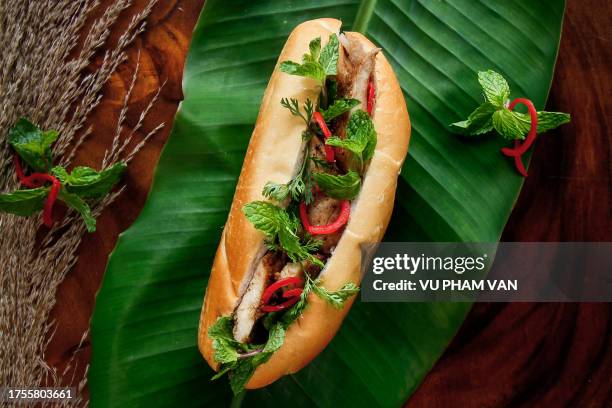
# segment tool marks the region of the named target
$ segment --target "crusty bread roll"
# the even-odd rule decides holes
[[[208,330],[219,317],[231,315],[252,274],[254,261],[261,252],[264,235],[252,226],[242,212],[243,205],[253,201],[264,200],[262,189],[267,181],[285,183],[293,177],[302,153],[303,120],[289,114],[281,105],[281,98],[296,98],[302,103],[308,99],[315,100],[320,92],[315,80],[281,73],[278,65],[285,60],[301,60],[302,55],[308,51],[309,42],[319,36],[325,42],[331,33],[339,33],[341,21],[333,19],[317,19],[300,24],[290,35],[279,57],[279,61],[267,87],[246,155],[230,211],[213,264],[200,321],[198,343],[201,352],[211,367],[218,368]],[[402,91],[391,67],[382,53],[378,53],[373,74],[376,91],[376,103],[372,118],[377,134],[376,150],[363,180],[362,188],[357,198],[352,202],[350,219],[336,248],[320,275],[324,287],[333,292],[348,282],[360,283],[360,244],[381,241],[391,216],[398,176],[407,152],[410,134],[410,122]],[[258,367],[246,388],[259,388],[267,385],[284,375],[297,372],[323,350],[336,333],[354,300],[353,296],[341,310],[334,309],[311,292],[304,314],[288,328],[283,346],[271,356],[269,361]],[[348,40],[361,42],[366,50],[376,47],[360,33],[346,32]]]

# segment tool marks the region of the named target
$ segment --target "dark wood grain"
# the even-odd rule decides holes
[[[608,304],[476,304],[457,336],[407,405],[418,407],[497,407],[503,406],[586,407],[612,406],[612,307]],[[507,241],[612,241],[611,208],[610,122],[611,68],[610,52],[611,24],[610,5],[604,0],[569,0],[560,53],[548,109],[572,112],[573,123],[542,137],[536,145],[529,176],[502,238]],[[104,100],[91,119],[95,133],[79,154],[80,163],[97,163],[111,140],[119,110],[134,68],[137,50],[141,50],[141,70],[136,91],[130,102],[132,112],[128,117],[128,125],[134,126],[138,113],[163,81],[167,81],[159,102],[146,122],[144,133],[162,121],[170,124],[181,97],[181,75],[190,37],[203,0],[166,0],[159,3],[150,19],[147,31],[130,49],[130,58],[113,77],[104,92]],[[168,125],[142,151],[129,169],[126,193],[101,217],[97,233],[86,236],[79,250],[79,261],[59,290],[57,303],[53,316],[59,327],[47,350],[47,362],[61,370],[76,349],[83,333],[87,330],[96,292],[102,279],[107,257],[114,246],[118,234],[133,222],[145,201],[152,177],[151,170],[171,129]],[[76,354],[80,372],[89,360],[89,345],[87,341]],[[132,14],[142,6],[144,0],[138,0],[113,31],[116,36]]]

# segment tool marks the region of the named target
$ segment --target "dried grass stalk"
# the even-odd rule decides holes
[[[0,192],[19,188],[11,161],[11,152],[6,140],[7,131],[19,117],[25,116],[45,129],[58,129],[61,135],[53,149],[54,156],[61,158],[61,164],[68,166],[85,137],[95,136],[95,131],[83,128],[88,116],[101,100],[100,91],[111,75],[126,58],[126,48],[145,27],[145,20],[157,0],[150,0],[144,9],[134,17],[115,45],[106,51],[98,68],[92,73],[84,76],[84,70],[91,62],[92,58],[107,42],[111,28],[122,12],[132,4],[132,0],[116,0],[84,31],[87,20],[99,5],[99,0],[0,0],[0,49],[2,53],[0,68]],[[66,217],[40,236],[40,217],[23,218],[0,213],[0,385],[20,387],[59,385],[68,372],[60,373],[45,364],[45,350],[54,328],[53,322],[49,322],[49,315],[55,303],[56,290],[76,261],[76,251],[86,228],[77,214],[69,210]],[[127,110],[125,106],[121,113],[115,137],[101,166],[109,166],[120,160],[130,160],[149,138],[164,125],[159,126],[128,152],[134,130],[124,138],[122,128]],[[123,188],[92,204],[92,211],[96,216],[122,193]],[[142,113],[136,128],[140,128],[159,92]],[[138,64],[124,105],[127,106],[138,72]],[[86,379],[74,378],[72,384],[82,390]],[[85,405],[80,395],[70,405]]]

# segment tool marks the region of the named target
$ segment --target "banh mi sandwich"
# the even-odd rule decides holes
[[[359,289],[361,253],[360,244],[380,242],[391,216],[398,175],[407,152],[410,133],[410,121],[402,92],[391,67],[379,49],[359,33],[340,31],[341,22],[334,19],[317,19],[300,24],[289,36],[267,88],[245,158],[233,201],[212,268],[200,320],[198,348],[216,373],[213,379],[228,373],[233,392],[266,386],[284,375],[298,371],[322,351],[337,332]]]

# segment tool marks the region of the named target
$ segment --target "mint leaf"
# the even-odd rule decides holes
[[[56,166],[50,171],[65,185],[68,192],[76,194],[81,197],[86,198],[99,198],[106,195],[120,179],[127,166],[124,162],[120,162],[99,172],[89,167],[81,166],[75,167],[69,175],[62,167]]]
[[[360,103],[358,100],[350,98],[342,98],[334,101],[332,105],[327,109],[321,111],[325,121],[328,122],[333,119],[349,111]]]
[[[43,209],[45,201],[49,192],[49,187],[39,187],[41,188],[32,189],[18,190],[11,193],[4,194],[0,194],[0,211],[22,216],[31,216]]]
[[[272,328],[269,332],[269,336],[267,341],[262,351],[264,353],[272,353],[276,351],[281,347],[284,342],[285,338],[285,330],[282,324],[277,324],[272,327]]]
[[[231,316],[226,316],[224,317],[219,317],[215,323],[208,329],[208,336],[211,338],[215,352],[214,357],[217,362],[221,364],[233,363],[237,361],[240,348],[240,343],[233,338],[232,328],[233,330],[233,320]]]
[[[59,193],[58,198],[64,202],[70,207],[74,209],[79,212],[83,219],[85,223],[88,232],[94,232],[96,229],[96,220],[93,216],[90,208],[86,202],[81,199],[78,195],[68,192],[63,186]]]
[[[505,138],[509,140],[522,139],[524,138],[523,134],[521,130],[521,125],[519,121],[512,112],[507,109],[503,108],[503,109],[498,110],[493,114],[492,119],[493,125],[496,131]]]
[[[59,134],[56,130],[51,130],[43,132],[34,124],[24,118],[20,118],[9,131],[8,142],[15,150],[22,159],[34,170],[40,172],[47,172],[52,164],[51,145],[57,138]]]
[[[304,260],[308,260],[322,267],[322,262],[311,254],[312,251],[318,249],[310,242],[302,243],[298,234],[301,229],[301,222],[293,214],[289,214],[286,210],[267,202],[260,201],[257,201],[246,204],[243,208],[243,212],[248,220],[252,223],[254,227],[262,232],[266,235],[272,246],[277,242],[287,255],[294,262],[298,262]]]
[[[286,61],[281,63],[280,67],[281,71],[293,75],[308,77],[314,79],[321,82],[325,79],[325,72],[322,66],[317,62],[307,61],[302,64],[298,64],[290,61]]]
[[[451,128],[459,133],[466,135],[478,135],[490,132],[493,128],[492,117],[497,108],[489,102],[485,102],[470,114],[467,120],[450,124]]]
[[[326,75],[337,75],[337,65],[339,57],[339,41],[336,34],[331,34],[327,43],[321,52],[319,62],[323,69]]]
[[[372,121],[369,115],[364,110],[358,110],[352,114],[346,129],[347,138],[352,139],[361,139],[366,140],[366,145],[363,151],[363,161],[366,162],[370,160],[373,156],[377,141],[376,132]]]
[[[362,110],[357,110],[350,117],[346,130],[346,139],[341,139],[334,136],[327,139],[326,144],[332,146],[343,148],[354,154],[356,163],[350,166],[361,171],[365,163],[373,157],[377,141],[376,131],[372,122],[368,114]]]
[[[283,209],[280,208],[270,203],[259,201],[247,203],[243,208],[243,212],[248,220],[252,223],[254,227],[264,233],[269,238],[274,238],[282,226],[280,225],[283,221]]]
[[[314,173],[313,178],[320,189],[324,191],[327,196],[338,199],[345,200],[351,200],[355,198],[359,192],[361,185],[361,178],[357,172],[350,170],[346,175],[333,175],[326,173]]]
[[[318,37],[314,39],[309,43],[309,48],[310,54],[305,55],[304,58],[310,58],[310,60],[314,62],[318,60],[319,58],[320,53],[321,49],[321,37]]]
[[[323,85],[327,75],[335,75],[337,72],[337,65],[339,53],[339,44],[338,39],[335,34],[331,34],[328,42],[321,51],[321,41],[320,37],[311,41],[309,45],[310,54],[304,54],[301,64],[291,61],[283,61],[280,65],[281,72],[315,79]]]
[[[483,71],[478,72],[478,80],[483,89],[486,100],[493,105],[499,108],[504,107],[504,106],[510,95],[510,89],[508,83],[501,74],[491,70]]]
[[[272,354],[280,348],[284,342],[285,336],[285,328],[282,323],[278,322],[274,324],[269,331],[268,338],[265,345],[255,345],[239,343],[233,337],[233,320],[231,316],[218,317],[216,322],[209,328],[208,334],[212,341],[215,352],[214,357],[217,362],[221,364],[219,371],[212,378],[213,380],[222,377],[225,373],[229,373],[231,390],[236,394],[242,392],[257,367],[269,360]],[[254,355],[246,356],[240,354],[248,351],[255,351]]]
[[[571,114],[556,112],[541,111],[536,113],[538,118],[537,131],[538,134],[557,128],[558,126],[571,122]],[[525,136],[529,131],[531,127],[531,118],[529,114],[525,114],[513,111],[513,116],[518,120],[522,135]]]
[[[359,292],[360,288],[352,282],[349,282],[342,286],[339,290],[332,292],[329,291],[315,281],[313,288],[314,293],[329,304],[336,309],[341,309],[344,305],[347,299]]]
[[[350,138],[341,139],[337,136],[333,136],[326,139],[326,144],[330,146],[342,148],[350,151],[355,154],[360,156],[364,150],[367,144],[367,140],[362,138],[358,139],[348,139]]]
[[[230,372],[230,385],[234,395],[241,393],[256,369],[256,367],[253,363],[253,358],[244,359],[238,360]]]

